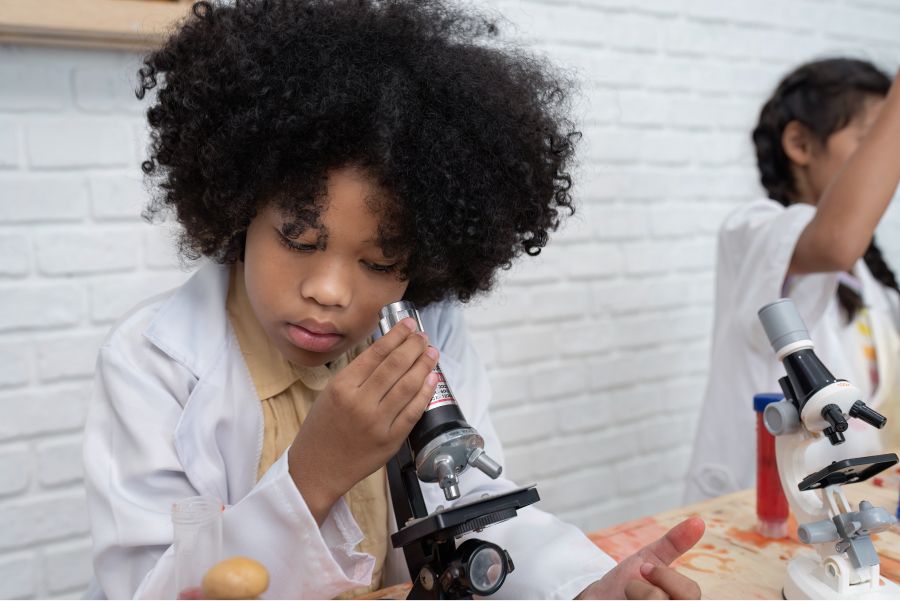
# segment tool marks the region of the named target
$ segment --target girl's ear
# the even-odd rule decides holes
[[[815,141],[809,129],[798,121],[793,120],[788,123],[783,132],[781,140],[784,151],[791,162],[800,167],[805,167],[809,165],[812,159]]]

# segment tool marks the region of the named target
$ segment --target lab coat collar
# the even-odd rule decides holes
[[[229,266],[208,262],[202,266],[164,302],[153,319],[144,331],[144,336],[156,346],[199,378],[206,374],[214,363],[217,355],[227,341],[228,329],[225,302],[229,278]],[[197,307],[203,307],[204,311],[197,311]]]
[[[199,494],[214,497],[230,505],[246,495],[255,483],[259,454],[262,442],[262,416],[246,368],[236,363],[241,361],[239,352],[229,352],[230,333],[225,304],[229,279],[229,266],[206,262],[163,303],[143,333],[144,337],[172,359],[186,368],[197,379],[174,433],[174,444],[185,473]],[[230,440],[228,446],[219,445],[219,440]]]

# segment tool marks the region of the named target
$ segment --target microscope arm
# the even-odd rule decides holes
[[[808,449],[813,443],[822,440],[815,437],[801,427],[795,432],[776,437],[776,457],[781,484],[790,506],[799,524],[831,518],[819,491],[815,490],[800,491],[797,484],[808,475],[809,470],[804,460]]]

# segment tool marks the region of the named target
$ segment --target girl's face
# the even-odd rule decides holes
[[[810,144],[809,163],[806,170],[810,204],[817,204],[825,190],[857,148],[877,118],[884,103],[884,97],[871,95],[863,102],[860,110],[848,124],[828,137],[825,144],[814,142]]]
[[[384,194],[362,170],[347,167],[329,173],[321,214],[316,223],[306,227],[297,227],[290,215],[283,214],[273,202],[258,213],[248,228],[244,258],[244,277],[250,303],[258,320],[272,342],[287,360],[296,365],[310,367],[324,364],[338,357],[370,335],[376,329],[380,307],[401,299],[408,283],[399,279],[396,259],[386,257],[378,245],[380,219],[372,212],[373,201]]]

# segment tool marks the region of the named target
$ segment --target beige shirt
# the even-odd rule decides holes
[[[263,444],[257,475],[258,480],[292,443],[320,391],[324,389],[333,376],[370,345],[372,340],[366,340],[329,364],[311,368],[294,365],[287,361],[270,341],[252,310],[244,283],[243,265],[239,263],[232,266],[226,309],[261,404],[264,418]],[[381,588],[383,565],[388,549],[388,498],[385,467],[353,486],[344,497],[365,538],[356,548],[375,557],[375,565],[370,586],[349,591],[338,598],[346,598]]]

